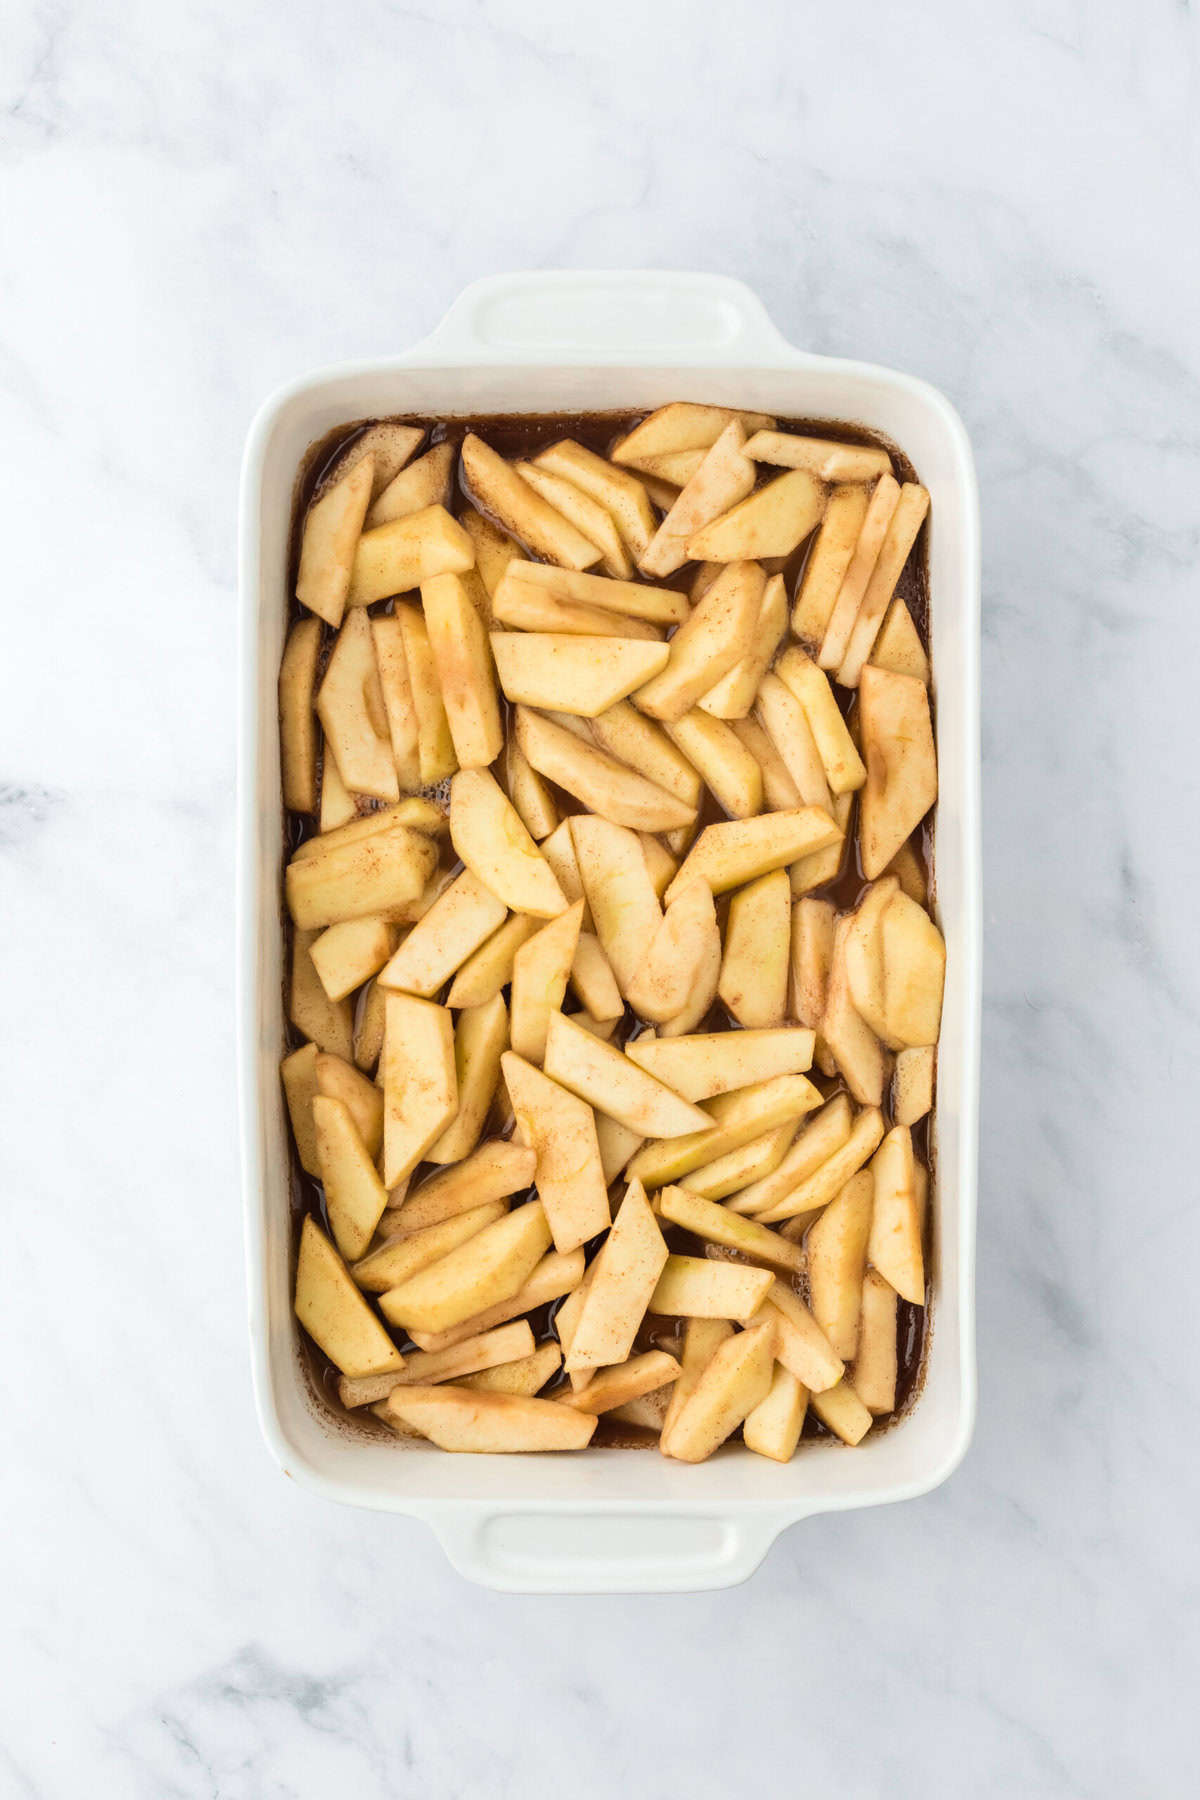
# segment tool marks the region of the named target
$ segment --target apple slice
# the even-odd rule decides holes
[[[820,807],[806,806],[793,811],[768,813],[751,819],[722,822],[707,826],[680,868],[665,897],[668,903],[692,881],[703,878],[716,895],[795,862],[799,858],[838,843],[843,835],[831,816]]]
[[[570,1373],[624,1362],[632,1353],[636,1337],[667,1258],[667,1247],[640,1182],[631,1182],[594,1264],[594,1269],[573,1331],[565,1365]],[[652,1385],[661,1385],[666,1375]]]
[[[862,668],[869,657],[900,575],[929,510],[930,498],[927,490],[919,484],[906,483],[902,486],[883,544],[858,608],[844,656],[837,671],[837,680],[844,687],[857,687]]]
[[[814,1034],[810,1030],[783,1028],[736,1031],[663,1038],[638,1038],[627,1045],[626,1054],[648,1072],[693,1103],[776,1076],[804,1072],[811,1066]]]
[[[776,870],[735,891],[730,901],[726,927],[724,951],[718,994],[740,1025],[749,1029],[782,1028],[787,1009],[791,932],[791,890],[786,870]]]
[[[421,785],[418,718],[408,668],[402,620],[394,615],[371,617],[370,624],[387,728],[401,792],[412,792]]]
[[[684,1404],[695,1390],[701,1376],[722,1344],[733,1335],[734,1328],[727,1320],[691,1317],[685,1321],[680,1360],[680,1373],[670,1390],[661,1430],[664,1435],[673,1424]]]
[[[823,520],[808,555],[792,616],[792,629],[797,638],[817,648],[823,641],[844,581],[857,547],[868,511],[869,495],[866,485],[835,486],[831,491]]]
[[[833,798],[824,767],[807,716],[799,699],[775,672],[769,672],[760,685],[757,708],[758,716],[795,786],[803,805],[820,807],[828,815],[833,816]]]
[[[704,881],[695,881],[670,902],[624,990],[629,1003],[642,1017],[664,1025],[677,1017],[690,1002],[715,950],[720,956],[720,934],[711,892]]]
[[[742,744],[754,757],[760,767],[765,807],[771,810],[796,810],[802,803],[799,790],[772,740],[757,717],[731,720],[731,728]]]
[[[886,1071],[883,1047],[855,1006],[847,966],[848,942],[854,927],[853,917],[839,919],[835,927],[825,1007],[821,1025],[821,1035],[855,1099],[865,1106],[877,1107],[881,1104]]]
[[[458,1385],[479,1391],[530,1397],[535,1397],[562,1365],[561,1349],[555,1342],[544,1342],[529,1355],[514,1361],[503,1363],[463,1378]]]
[[[522,1319],[470,1338],[446,1350],[436,1352],[410,1351],[400,1375],[377,1377],[365,1382],[353,1382],[344,1377],[339,1383],[339,1395],[344,1405],[363,1404],[369,1391],[387,1384],[384,1394],[370,1398],[384,1398],[399,1387],[430,1386],[444,1382],[462,1383],[474,1373],[491,1373],[520,1361],[529,1361],[535,1352],[534,1339],[528,1322]]]
[[[818,660],[823,669],[837,669],[844,657],[859,609],[884,543],[900,494],[900,486],[889,473],[880,477],[871,495],[856,544],[844,575],[822,637]]]
[[[312,1102],[317,1091],[315,1066],[318,1053],[316,1044],[309,1042],[283,1059],[281,1063],[281,1076],[293,1135],[300,1164],[306,1173],[320,1180],[320,1166],[317,1158],[316,1137],[312,1117]]]
[[[398,473],[371,504],[366,520],[367,528],[373,528],[437,505],[448,507],[451,501],[452,479],[457,456],[456,446],[448,441],[434,446],[424,455]]]
[[[685,624],[679,627],[669,645],[669,661],[664,670],[637,693],[636,703],[641,711],[660,719],[677,720],[752,649],[766,578],[759,564],[744,560],[730,564],[707,591]]]
[[[462,769],[485,768],[495,760],[504,744],[504,730],[500,715],[495,674],[482,615],[487,597],[477,574],[473,570],[465,574],[442,574],[422,583],[421,595],[430,646],[457,761]]]
[[[316,1094],[340,1101],[347,1109],[371,1159],[377,1159],[383,1141],[383,1095],[378,1085],[364,1076],[349,1062],[337,1055],[322,1052],[317,1055],[313,1068]]]
[[[834,1097],[808,1120],[772,1171],[745,1186],[731,1203],[730,1209],[740,1214],[767,1214],[788,1197],[793,1189],[815,1172],[849,1139],[853,1111],[845,1093]]]
[[[523,1285],[550,1244],[550,1229],[541,1201],[531,1201],[484,1227],[460,1246],[383,1295],[379,1303],[383,1315],[391,1324],[433,1332],[442,1332],[511,1297]]]
[[[383,966],[396,948],[397,929],[384,920],[368,916],[329,927],[314,940],[310,948],[310,954],[322,985],[330,1000],[341,1000],[357,989]]]
[[[748,1450],[779,1462],[790,1461],[798,1443],[808,1403],[808,1390],[782,1364],[776,1363],[768,1395],[747,1415],[743,1425],[743,1439]]]
[[[669,1255],[650,1300],[649,1309],[653,1313],[679,1317],[695,1317],[747,1321],[758,1311],[772,1287],[774,1278],[769,1270],[731,1262],[713,1261],[703,1257]]]
[[[806,1265],[805,1252],[774,1232],[750,1219],[731,1212],[720,1204],[678,1187],[668,1185],[658,1196],[658,1209],[663,1219],[709,1242],[737,1251],[752,1262],[794,1274],[803,1273]]]
[[[357,802],[342,780],[331,752],[326,749],[322,752],[321,767],[318,829],[323,834],[350,822],[358,816]],[[388,703],[385,689],[385,708]]]
[[[411,694],[417,727],[418,766],[421,784],[432,786],[454,772],[458,763],[429,634],[421,608],[409,603],[397,603],[393,616],[400,622]]]
[[[893,1078],[891,1110],[895,1123],[911,1126],[927,1115],[932,1109],[935,1050],[933,1045],[902,1049],[897,1057]]]
[[[658,674],[666,665],[671,652],[665,643],[649,643],[630,638],[596,637],[556,633],[505,632],[493,632],[491,641],[501,686],[508,700],[591,718],[618,702]]]
[[[316,710],[343,780],[348,788],[386,801],[400,798],[369,618],[359,609],[349,616],[339,632],[316,698]]]
[[[681,1009],[659,1025],[659,1035],[663,1037],[684,1036],[694,1032],[708,1017],[716,1000],[721,968],[722,954],[720,931],[715,912],[710,915],[701,898],[695,897],[695,912],[702,922],[702,931],[698,931],[699,955],[694,965],[690,993]],[[685,903],[694,888],[706,889],[706,883],[697,882],[671,903],[670,911]]]
[[[356,817],[336,828],[301,843],[293,853],[293,861],[323,857],[335,850],[364,838],[400,827],[422,833],[431,838],[439,835],[447,829],[448,820],[435,803],[421,796],[408,796],[398,802]]]
[[[573,1450],[585,1448],[594,1433],[598,1417],[540,1399],[452,1386],[396,1387],[386,1402],[392,1414],[446,1451],[493,1454]]]
[[[552,870],[526,830],[518,814],[488,769],[469,769],[455,774],[450,790],[450,829],[452,846],[470,871],[507,907],[543,918],[552,918],[564,911],[568,902]]]
[[[317,805],[317,731],[314,707],[314,688],[322,634],[320,620],[309,618],[298,620],[290,629],[283,654],[278,684],[283,805],[289,810],[313,814]]]
[[[346,1376],[365,1376],[403,1370],[403,1358],[352,1280],[334,1246],[309,1216],[302,1224],[295,1286],[294,1309],[300,1324],[334,1365]]]
[[[576,1025],[573,1020],[557,1012],[550,1017],[545,1056],[545,1073],[595,1108],[645,1136],[676,1137],[707,1127],[709,1117],[693,1104],[682,1099],[616,1049]]]
[[[700,698],[697,705],[706,713],[727,720],[743,719],[751,712],[762,679],[776,652],[787,628],[787,595],[783,577],[777,574],[769,578],[764,589],[751,649],[716,685]]]
[[[505,1217],[509,1209],[506,1200],[495,1200],[427,1227],[392,1237],[354,1265],[352,1272],[358,1285],[366,1291],[378,1294],[388,1293],[446,1256],[490,1225]],[[414,1372],[411,1378],[418,1381],[422,1376]]]
[[[570,972],[570,984],[585,1010],[598,1021],[619,1020],[624,1013],[624,1002],[610,964],[598,940],[593,934],[580,931]]]
[[[355,1017],[352,1049],[354,1062],[359,1070],[369,1072],[374,1070],[378,1062],[382,1044],[384,1021],[384,992],[373,979],[364,989],[359,999]]]
[[[645,460],[679,452],[704,451],[711,447],[731,423],[738,421],[746,434],[771,430],[776,422],[767,415],[690,402],[672,402],[652,412],[620,440],[611,452],[614,462],[641,467]]]
[[[325,992],[311,959],[311,947],[318,935],[315,931],[296,928],[293,933],[290,982],[288,993],[288,1017],[291,1024],[320,1049],[344,1057],[349,1057],[352,1039],[352,1014],[347,1000],[331,1001]]]
[[[811,1310],[836,1353],[845,1361],[853,1361],[858,1349],[862,1291],[874,1199],[874,1177],[868,1169],[853,1176],[814,1222],[806,1236]]]
[[[711,1455],[767,1396],[770,1390],[774,1365],[774,1325],[766,1322],[732,1336],[718,1348],[668,1430],[664,1430],[659,1445],[665,1455],[690,1463],[698,1463]]]
[[[756,461],[782,467],[807,471],[823,482],[836,483],[868,482],[891,470],[891,458],[883,448],[854,445],[765,428],[755,432],[746,446],[746,454]]]
[[[463,1008],[481,1005],[490,1000],[511,982],[515,958],[522,945],[540,929],[539,918],[514,912],[459,968],[446,998],[446,1005],[452,1008]]]
[[[747,433],[736,418],[728,424],[688,478],[638,563],[644,572],[658,577],[668,576],[690,559],[689,540],[751,493],[755,484],[755,468],[743,453]]]
[[[536,1310],[571,1292],[583,1278],[585,1265],[583,1250],[576,1249],[566,1255],[551,1250],[540,1261],[527,1281],[514,1295],[459,1325],[442,1332],[428,1332],[415,1327],[409,1335],[422,1351],[441,1350]]]
[[[505,922],[508,908],[468,867],[445,889],[422,919],[414,926],[387,965],[380,972],[377,979],[382,987],[431,998],[476,950]]]
[[[599,561],[602,551],[518,475],[515,469],[474,433],[467,433],[461,449],[463,475],[481,510],[497,519],[512,535],[540,556],[569,567],[583,569]]]
[[[407,1178],[454,1117],[458,1103],[452,1016],[447,1009],[405,993],[389,993],[386,1000],[384,1043],[380,1061],[384,1092],[384,1183],[390,1190]]]
[[[351,574],[371,492],[375,465],[373,456],[369,451],[351,470],[308,509],[304,521],[296,594],[299,602],[335,629],[341,624],[351,580]]]
[[[763,794],[762,773],[759,765],[728,724],[696,707],[665,727],[673,743],[691,762],[723,809],[735,818],[750,818],[761,810]]]
[[[613,518],[620,533],[636,560],[643,554],[655,531],[655,516],[644,486],[636,478],[570,439],[564,439],[539,453],[533,460],[544,469],[569,481],[601,504]]]
[[[491,625],[491,606],[507,568],[513,562],[521,559],[522,551],[515,539],[472,507],[464,507],[460,517],[460,522],[472,540],[475,552],[475,564],[488,599],[488,609],[483,615],[485,623]]]
[[[790,1120],[794,1123],[821,1104],[820,1091],[802,1075],[779,1076],[712,1099],[705,1109],[712,1122],[708,1128],[681,1138],[647,1144],[630,1162],[629,1177],[641,1179],[649,1190],[674,1182]]]
[[[789,556],[820,522],[827,497],[826,486],[804,470],[794,470],[767,483],[692,535],[687,544],[688,558],[725,562]]]
[[[568,730],[526,707],[518,706],[516,718],[517,740],[533,768],[577,798],[589,811],[598,812],[616,824],[637,830],[662,831],[692,823],[696,810],[606,754],[585,742]]]
[[[859,688],[859,712],[867,777],[862,797],[859,830],[864,873],[869,880],[882,873],[937,799],[937,769],[928,692],[917,679],[869,666],[862,671]]]
[[[601,606],[559,597],[544,584],[516,573],[518,567],[523,571],[531,567],[554,566],[523,564],[511,566],[501,582],[493,606],[494,621],[509,628],[523,631],[610,637],[656,643],[662,642],[662,631],[659,626],[644,619],[606,610]]]
[[[832,958],[835,911],[832,902],[805,897],[795,900],[792,913],[791,967],[793,1013],[800,1023],[815,1030],[819,1029],[825,1008],[829,968]]]
[[[906,603],[898,595],[892,601],[885,615],[869,657],[871,665],[893,672],[906,674],[919,680],[928,688],[930,680],[930,666],[928,657]]]
[[[404,1200],[399,1213],[399,1222],[405,1231],[420,1229],[492,1201],[525,1191],[533,1185],[536,1163],[535,1152],[526,1146],[502,1140],[492,1140],[483,1144],[461,1162],[441,1171],[424,1182]]]
[[[297,853],[285,872],[285,890],[289,911],[298,928],[315,931],[344,919],[383,914],[393,907],[416,901],[438,861],[436,849],[429,837],[393,821],[382,829],[324,849],[321,840],[309,840],[317,848],[306,857]]]
[[[510,1050],[502,1059],[502,1069],[520,1134],[537,1155],[536,1185],[554,1234],[555,1248],[561,1252],[575,1249],[606,1229],[612,1220],[591,1107]]]
[[[681,1366],[673,1356],[660,1350],[652,1350],[630,1358],[616,1366],[600,1369],[577,1390],[557,1397],[560,1404],[596,1416],[634,1401],[674,1380]]]
[[[374,470],[371,485],[371,499],[377,498],[409,461],[424,439],[425,428],[384,421],[368,426],[343,449],[318,486],[318,496],[325,494],[369,454],[373,460]]]
[[[640,965],[646,946],[662,924],[663,914],[648,871],[643,845],[635,832],[604,818],[586,814],[574,816],[569,822],[569,835],[578,874],[597,933],[621,992],[626,994]]]
[[[435,575],[448,572],[464,572],[474,565],[474,547],[466,532],[444,507],[436,505],[365,532],[357,541],[346,606],[364,606],[412,590]]]
[[[861,788],[866,781],[866,771],[824,672],[796,646],[784,653],[777,666],[777,674],[802,705],[831,790],[838,795]]]
[[[608,576],[623,579],[633,575],[633,565],[611,515],[594,499],[572,483],[533,462],[523,461],[515,465],[516,471],[527,484],[582,533],[585,538],[600,549],[602,566]]]
[[[776,1332],[775,1356],[810,1392],[810,1396],[834,1386],[844,1373],[844,1366],[809,1310],[792,1287],[782,1280],[776,1279],[771,1285],[761,1312],[753,1322],[769,1319]]]
[[[684,752],[676,747],[662,727],[645,717],[628,701],[621,701],[597,715],[591,720],[591,730],[599,745],[611,755],[634,768],[690,807],[699,806],[703,785],[700,774]]]
[[[512,987],[512,1049],[527,1061],[540,1067],[545,1056],[548,1026],[562,1004],[578,944],[583,903],[577,902],[533,935],[519,950],[514,960]]]
[[[897,1125],[885,1136],[871,1164],[874,1181],[874,1205],[867,1254],[870,1263],[910,1304],[925,1306],[925,1286],[921,1222],[919,1216],[910,1128]]]
[[[436,1164],[456,1164],[469,1155],[478,1142],[500,1085],[500,1058],[509,1045],[509,1019],[501,993],[482,1005],[460,1011],[455,1032],[455,1059],[459,1109],[451,1124],[426,1152],[427,1160]]]
[[[887,1414],[895,1409],[898,1368],[897,1339],[897,1293],[876,1270],[867,1269],[862,1286],[860,1328],[852,1378],[855,1391],[871,1414]]]
[[[811,1394],[810,1401],[813,1413],[847,1445],[856,1446],[871,1428],[872,1416],[848,1379],[844,1378],[826,1392]]]
[[[514,738],[509,738],[505,750],[504,783],[509,799],[530,836],[538,843],[553,834],[560,822],[559,810],[549,785],[530,765]]]
[[[895,1049],[912,1049],[936,1044],[940,1028],[947,946],[930,916],[903,892],[896,891],[886,907],[880,920],[880,949],[883,979],[883,1018],[887,1042]]]
[[[775,1204],[755,1207],[755,1216],[760,1223],[772,1224],[820,1209],[828,1204],[869,1159],[883,1137],[883,1118],[878,1109],[871,1107],[859,1112],[842,1143],[811,1172],[798,1178],[796,1168],[791,1173],[792,1185]]]
[[[795,1132],[794,1122],[787,1122],[745,1145],[714,1160],[681,1179],[680,1188],[710,1200],[719,1200],[738,1193],[772,1172],[779,1164],[792,1142]],[[740,1210],[731,1206],[727,1211],[734,1212]]]
[[[679,625],[687,619],[690,609],[684,596],[675,590],[633,581],[613,579],[593,573],[565,569],[549,563],[519,562],[511,567],[511,579],[538,587],[559,603],[577,602],[587,606],[661,625]]]

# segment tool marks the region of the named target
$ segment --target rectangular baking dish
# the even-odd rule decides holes
[[[641,271],[532,273],[488,278],[467,288],[431,337],[400,356],[318,371],[273,395],[253,422],[244,456],[240,520],[241,655],[237,957],[241,1139],[253,1370],[259,1417],[269,1448],[287,1473],[329,1498],[425,1519],[463,1575],[500,1590],[549,1592],[686,1591],[728,1586],[749,1576],[782,1528],[813,1514],[916,1497],[947,1479],[968,1447],[975,1409],[973,1257],[976,1180],[981,911],[979,833],[979,519],[973,460],[964,427],[942,395],[919,380],[879,367],[807,354],[786,343],[749,289],[725,276]],[[655,1453],[615,1449],[552,1457],[473,1457],[364,1441],[313,1402],[291,1313],[287,1130],[278,1069],[284,1037],[280,871],[282,858],[276,682],[284,634],[289,522],[296,471],[309,445],[339,424],[396,413],[424,415],[647,409],[681,397],[793,416],[858,422],[885,434],[905,450],[931,494],[930,588],[940,794],[936,835],[936,908],[948,951],[935,1136],[931,1318],[924,1384],[908,1416],[853,1451],[833,1442],[806,1443],[786,1467],[733,1447],[698,1467],[675,1464]]]

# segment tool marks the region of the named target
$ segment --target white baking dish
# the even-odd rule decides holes
[[[733,279],[689,273],[568,273],[492,277],[468,287],[430,338],[401,356],[327,369],[287,387],[264,405],[248,435],[241,494],[240,582],[242,607],[238,915],[240,1096],[253,1370],[263,1434],[285,1471],[331,1499],[414,1515],[430,1523],[459,1571],[497,1589],[546,1592],[683,1591],[730,1585],[750,1575],[782,1528],[815,1513],[915,1497],[946,1479],[967,1449],[975,1410],[973,1287],[981,932],[978,803],[979,526],[976,484],[968,439],[952,407],[929,385],[886,369],[802,353],[782,339],[755,296]],[[733,1448],[696,1467],[674,1464],[653,1451],[608,1450],[547,1457],[474,1457],[362,1440],[314,1403],[298,1350],[289,1294],[288,1146],[278,1067],[284,1036],[280,886],[281,846],[276,679],[284,632],[289,517],[297,468],[309,445],[340,423],[392,413],[435,415],[649,408],[678,397],[791,415],[857,421],[883,432],[906,450],[932,495],[931,605],[941,791],[936,842],[937,904],[949,951],[938,1085],[931,1333],[924,1386],[909,1416],[852,1451],[834,1443],[806,1444],[786,1467]]]

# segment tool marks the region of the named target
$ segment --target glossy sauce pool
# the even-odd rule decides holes
[[[421,426],[429,435],[412,460],[436,443],[459,442],[473,431],[509,460],[527,459],[566,436],[603,455],[645,416],[642,412],[462,415],[434,422],[416,415],[389,415],[387,422]],[[293,500],[286,602],[290,619],[302,616],[294,597],[304,514],[333,462],[377,419],[369,419],[336,429],[310,447],[298,474]],[[920,1389],[930,1326],[928,1286],[925,1309],[900,1299],[897,1311],[897,1402],[893,1414],[876,1419],[873,1434],[904,1416]],[[298,1326],[306,1367],[314,1391],[344,1425],[374,1439],[393,1435],[366,1408],[348,1412],[337,1396],[338,1371]],[[779,429],[888,450],[897,480],[918,480],[912,464],[895,445],[866,430],[835,420],[780,418]],[[854,909],[867,885],[858,855],[857,798],[847,829],[842,867],[834,880],[810,891],[812,897],[832,900],[839,913]],[[927,654],[929,647],[927,531],[925,523],[894,591],[905,600]],[[322,1185],[302,1170],[289,1132],[294,1260],[301,1219],[309,1213],[328,1231]],[[656,1436],[601,1416],[593,1441],[594,1446],[654,1447]],[[932,902],[935,892],[932,814],[912,840]],[[290,812],[285,817],[285,842],[289,854],[316,831],[315,817]],[[812,538],[782,565],[790,612]],[[527,1315],[537,1342],[554,1337],[553,1318],[560,1301]],[[670,1250],[703,1255],[704,1245],[675,1226],[663,1226]],[[931,1166],[929,1116],[911,1128],[916,1159]],[[646,1349],[671,1326],[666,1319],[647,1318],[634,1350]],[[638,581],[688,591],[695,565],[689,564],[665,582],[637,574]],[[698,827],[727,816],[706,789]],[[804,1440],[834,1436],[808,1409],[803,1428]],[[719,1001],[698,1031],[735,1025]],[[638,1023],[629,1012],[610,1040],[619,1046],[637,1033]],[[832,684],[844,717],[852,722],[856,693]],[[457,513],[476,502],[461,483],[461,470],[450,508]],[[561,815],[583,810],[574,798],[554,788]],[[325,627],[317,681],[323,673],[336,633]],[[844,1089],[844,1081],[815,1076],[827,1098]],[[291,930],[283,905],[280,869],[281,913],[287,938],[285,984],[290,970]],[[424,1163],[413,1174],[410,1193],[436,1168]],[[482,1136],[495,1135],[503,1123],[496,1107]],[[443,867],[460,868],[447,840],[443,845]],[[548,1397],[567,1380],[561,1370],[541,1392]],[[402,1350],[415,1348],[402,1332],[390,1332]],[[289,1026],[288,1051],[306,1041]],[[891,1126],[889,1082],[883,1104],[886,1128]],[[390,599],[370,607],[372,615],[390,611]],[[360,798],[359,812],[374,811],[379,803]],[[430,793],[446,807],[445,784]],[[781,471],[763,467],[758,485]],[[723,928],[727,901],[717,903]],[[599,1241],[586,1247],[589,1263]],[[534,1194],[512,1196],[513,1205]]]

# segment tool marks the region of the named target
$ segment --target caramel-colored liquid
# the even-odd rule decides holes
[[[397,416],[393,422],[423,426],[428,434],[425,447],[476,433],[508,459],[527,459],[566,436],[603,455],[646,415],[626,412],[467,416],[434,422],[415,416]],[[301,616],[294,596],[304,513],[334,463],[376,419],[336,429],[311,447],[298,474],[293,502],[288,589],[289,617]],[[897,1387],[894,1413],[876,1422],[876,1432],[909,1409],[921,1383],[928,1337],[929,1293],[924,1309],[900,1299],[897,1310]],[[301,1330],[306,1363],[315,1390],[338,1417],[368,1437],[391,1436],[366,1409],[348,1412],[337,1397],[338,1371]],[[897,480],[917,480],[913,466],[896,446],[855,425],[814,419],[781,419],[780,429],[888,450]],[[812,897],[830,899],[840,913],[854,909],[867,885],[858,854],[857,799],[846,830],[843,862],[834,880],[812,891]],[[895,590],[906,603],[923,642],[928,650],[927,525],[923,527]],[[291,1183],[294,1241],[298,1241],[300,1222],[309,1213],[329,1232],[322,1185],[303,1171],[291,1145]],[[656,1443],[655,1436],[601,1416],[593,1445],[642,1447]],[[934,891],[932,815],[911,839],[931,895]],[[286,814],[284,839],[288,855],[317,829],[310,815]],[[790,557],[783,570],[791,610],[811,540]],[[636,1350],[651,1348],[673,1327],[670,1321],[648,1316],[639,1334]],[[676,1226],[663,1226],[671,1251],[703,1255],[704,1245]],[[537,1342],[554,1337],[553,1321],[559,1301],[528,1315]],[[932,1153],[928,1118],[912,1128],[914,1154],[928,1164]],[[698,1032],[738,1027],[719,1001]],[[610,1041],[622,1045],[642,1027],[629,1010]],[[698,827],[727,816],[706,789]],[[832,687],[845,717],[852,722],[856,691]],[[807,1439],[833,1435],[809,1410],[802,1434]],[[810,1076],[828,1098],[846,1087],[840,1077],[825,1079],[815,1072]],[[692,564],[667,580],[652,583],[686,591],[691,582]],[[555,799],[563,816],[582,810],[575,798],[556,789]],[[450,503],[456,513],[474,501],[461,484]],[[317,678],[322,674],[336,634],[326,629]],[[410,1193],[436,1168],[422,1164],[411,1177]],[[448,842],[442,848],[447,868],[459,867]],[[391,1333],[402,1350],[416,1348],[402,1333]],[[567,1379],[560,1372],[542,1392],[550,1394]],[[360,798],[360,812],[373,811],[380,802]],[[498,1108],[483,1135],[501,1128]],[[387,599],[370,608],[372,614],[391,610]],[[717,901],[722,930],[728,898]],[[884,1097],[885,1122],[890,1125],[890,1090]],[[304,1041],[289,1028],[289,1050]],[[290,970],[291,929],[284,913]],[[764,467],[759,484],[780,471]],[[588,1261],[600,1245],[587,1245]],[[534,1194],[513,1196],[513,1205]]]

